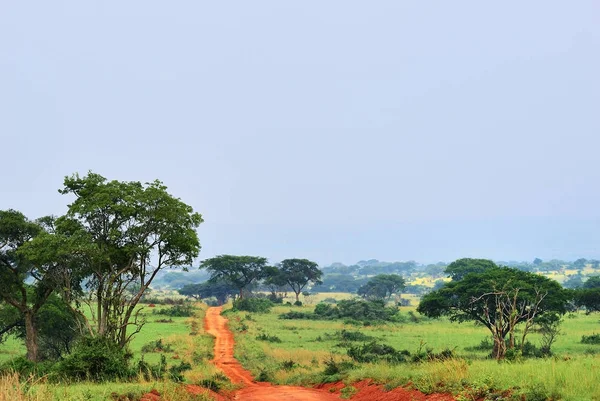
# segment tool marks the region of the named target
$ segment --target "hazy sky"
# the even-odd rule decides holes
[[[381,1],[61,1],[0,1],[0,155],[2,163],[0,209],[16,208],[33,217],[64,213],[68,199],[57,192],[65,175],[91,170],[111,179],[145,181],[161,179],[172,193],[203,214],[205,221],[199,231],[203,248],[201,259],[223,253],[262,255],[275,261],[289,257],[307,257],[323,263],[364,259],[435,261],[471,256],[501,259],[600,258],[600,5],[598,1],[429,2]]]

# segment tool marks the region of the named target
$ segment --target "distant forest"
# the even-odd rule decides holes
[[[323,284],[312,287],[311,292],[345,292],[354,293],[373,276],[379,274],[399,274],[407,280],[407,285],[403,293],[421,295],[439,287],[443,284],[446,277],[444,271],[449,263],[443,262],[432,264],[422,264],[415,261],[395,262],[385,262],[374,259],[360,261],[351,265],[336,263],[321,267],[323,274]],[[600,267],[600,260],[580,258],[574,261],[567,261],[555,259],[546,261],[537,258],[530,262],[518,261],[496,261],[497,264],[514,268],[525,271],[538,273],[550,276],[560,282],[565,288],[580,288],[589,276],[598,274]],[[153,289],[179,289],[188,284],[200,283],[208,280],[209,274],[204,270],[200,270],[196,267],[190,267],[187,272],[183,271],[163,271],[154,281]]]

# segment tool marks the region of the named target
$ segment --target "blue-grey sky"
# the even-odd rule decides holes
[[[362,259],[437,261],[473,256],[501,259],[600,258],[600,5],[597,1],[463,2],[347,1],[54,1],[37,2],[5,1],[0,4],[0,120],[2,179],[0,209],[17,208],[31,217],[64,213],[68,199],[56,193],[65,175],[92,170],[111,179],[148,181],[159,178],[174,194],[203,214],[205,222],[199,230],[204,258],[223,253],[263,255],[275,261],[290,257],[308,257],[323,264],[338,261],[349,263]]]

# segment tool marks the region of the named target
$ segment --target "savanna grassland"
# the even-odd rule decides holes
[[[518,358],[499,362],[488,357],[491,349],[484,349],[489,333],[484,327],[469,323],[457,324],[444,319],[428,319],[415,312],[415,307],[401,308],[402,323],[386,323],[367,326],[346,323],[341,320],[281,320],[278,316],[292,310],[310,312],[314,306],[277,306],[268,313],[227,312],[237,345],[236,356],[256,377],[262,377],[276,383],[310,385],[325,381],[343,380],[348,385],[363,379],[371,379],[390,388],[409,385],[425,393],[449,392],[462,399],[475,399],[505,396],[524,397],[528,400],[535,399],[595,400],[600,398],[600,345],[581,344],[581,336],[600,331],[599,316],[576,313],[566,314],[558,337],[552,348],[553,356],[545,358]],[[348,355],[348,348],[373,341],[391,346],[398,350],[407,350],[413,355],[428,349],[434,354],[446,350],[454,351],[453,357],[439,360],[401,363],[378,362],[364,363],[354,361]],[[344,337],[350,337],[357,332],[368,337],[358,341],[345,341]],[[528,339],[533,345],[539,343],[540,335],[533,332]],[[339,369],[330,375],[324,374],[332,363]]]
[[[168,316],[157,312],[173,307],[169,305],[156,305],[140,304],[141,312],[147,321],[140,333],[133,337],[128,348],[131,352],[131,359],[134,364],[142,360],[151,365],[158,365],[163,357],[166,361],[166,369],[182,364],[189,364],[189,369],[182,372],[184,383],[199,383],[214,376],[219,370],[209,363],[213,356],[213,338],[205,333],[203,326],[203,318],[208,305],[196,302],[193,306],[193,315],[189,317]],[[95,401],[126,397],[131,400],[138,399],[147,392],[154,388],[162,395],[164,400],[210,400],[208,396],[190,394],[175,380],[170,377],[160,380],[154,380],[140,374],[135,380],[118,382],[68,381],[54,382],[52,375],[37,377],[33,376],[20,378],[16,375],[4,375],[0,380],[0,400],[68,400]],[[4,343],[0,344],[0,363],[7,367],[11,359],[24,354],[25,350],[22,340],[10,336]]]

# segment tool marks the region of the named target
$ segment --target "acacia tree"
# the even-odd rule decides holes
[[[233,296],[237,294],[237,288],[235,287],[228,281],[223,279],[219,279],[214,281],[207,281],[202,283],[185,285],[185,286],[178,290],[179,294],[198,300],[211,297],[215,297],[220,305],[224,304],[230,296]]]
[[[201,250],[196,229],[203,220],[200,214],[194,212],[192,207],[169,194],[166,187],[159,180],[150,183],[110,181],[99,175],[91,172],[82,178],[77,174],[65,178],[61,193],[72,195],[76,198],[69,206],[65,221],[72,229],[72,234],[87,240],[87,249],[81,260],[86,268],[89,306],[94,304],[95,334],[109,338],[124,347],[134,334],[140,330],[144,322],[135,307],[156,276],[163,269],[178,266],[189,266]],[[134,326],[134,331],[128,334],[129,326]]]
[[[251,284],[266,277],[268,273],[267,264],[267,259],[263,257],[226,255],[221,255],[204,260],[199,267],[207,269],[211,276],[209,281],[214,282],[221,279],[229,281],[234,287],[238,289],[240,299],[243,298],[243,290]]]
[[[509,336],[509,348],[515,348],[515,328],[522,323],[521,347],[523,347],[527,335],[532,326],[543,316],[553,314],[565,314],[568,297],[567,293],[557,282],[540,275],[509,268],[490,268],[481,273],[468,273],[461,280],[449,282],[440,289],[424,296],[418,308],[419,312],[431,317],[449,316],[450,320],[459,322],[476,321],[484,325],[491,333],[494,340],[493,355],[498,359],[502,359],[506,351],[505,337]]]
[[[403,290],[405,287],[405,280],[400,275],[394,274],[380,274],[372,278],[365,284],[360,287],[357,292],[360,295],[365,298],[378,299],[383,299],[390,298],[393,294]]]
[[[318,264],[306,259],[286,259],[279,263],[278,267],[283,280],[289,285],[295,294],[296,298],[296,302],[299,302],[299,295],[306,286],[310,283],[321,284],[322,271],[318,268]]]

